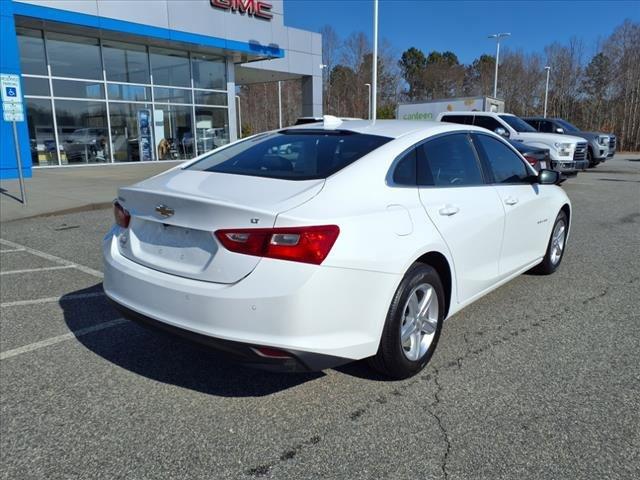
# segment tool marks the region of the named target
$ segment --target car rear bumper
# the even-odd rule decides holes
[[[258,348],[262,346],[220,339],[186,330],[141,314],[122,305],[110,298],[111,304],[127,319],[153,330],[176,336],[218,351],[227,355],[232,359],[248,366],[276,372],[312,372],[334,367],[350,362],[351,359],[288,349],[282,351],[288,354],[289,358],[279,358],[267,357],[260,354]]]
[[[103,247],[104,263],[104,288],[106,295],[131,317],[150,319],[155,323],[174,327],[176,333],[186,331],[201,338],[207,337],[212,345],[228,345],[228,341],[239,343],[241,352],[252,346],[266,346],[291,352],[294,359],[308,369],[331,364],[336,359],[341,363],[368,357],[376,353],[391,298],[401,278],[399,275],[360,270],[318,266],[263,258],[251,274],[235,284],[219,284],[185,278],[164,273],[136,263],[122,256],[117,247],[117,236],[111,232],[105,239]],[[333,358],[327,360],[307,360],[314,355]]]

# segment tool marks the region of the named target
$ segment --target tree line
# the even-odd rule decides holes
[[[587,55],[587,47],[581,39],[573,38],[566,44],[552,43],[539,52],[531,53],[505,48],[501,52],[499,70],[498,97],[505,101],[505,111],[521,116],[543,115],[546,73],[544,66],[551,67],[547,116],[564,118],[584,130],[611,132],[617,134],[619,150],[640,150],[640,23],[628,19],[594,47],[595,53]],[[495,56],[483,54],[469,64],[462,64],[454,52],[424,52],[414,46],[397,55],[390,42],[383,40],[379,47],[378,70],[378,118],[395,118],[397,103],[469,96],[492,96]],[[369,100],[367,83],[371,84],[372,51],[370,42],[363,32],[355,32],[342,40],[330,25],[320,29],[323,37],[323,89],[324,113],[338,116],[367,118],[369,114]],[[277,83],[242,86],[240,94],[243,113],[243,129],[247,134],[278,127]],[[301,89],[299,80],[282,82],[283,102],[283,124],[292,124],[301,113]]]

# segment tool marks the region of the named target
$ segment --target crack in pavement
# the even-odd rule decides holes
[[[477,337],[485,336],[488,332],[463,332],[462,336],[464,343],[467,348],[464,354],[438,368],[432,367],[434,373],[430,373],[426,370],[409,381],[396,387],[386,394],[382,393],[372,400],[365,403],[349,413],[349,419],[355,424],[374,407],[387,404],[394,397],[402,397],[407,390],[418,384],[427,385],[432,379],[436,387],[434,394],[434,402],[426,406],[428,413],[435,419],[443,437],[446,447],[441,464],[441,469],[446,480],[449,475],[447,468],[452,450],[452,446],[448,432],[444,426],[442,419],[443,415],[433,410],[443,402],[440,395],[443,390],[439,377],[441,369],[446,369],[454,367],[460,370],[464,361],[490,350],[494,346],[507,344],[515,338],[534,329],[540,328],[550,321],[558,318],[572,310],[567,305],[545,318],[539,318],[527,326],[512,330],[508,333],[492,340],[479,348],[470,349],[469,335]],[[303,449],[317,444],[321,441],[321,437],[317,435],[283,452],[276,461],[260,465],[246,470],[247,474],[253,477],[266,477],[277,464],[294,459]],[[582,300],[583,305],[604,297],[610,293],[609,286],[605,286],[603,290]],[[493,332],[499,334],[513,319],[498,326]],[[628,285],[639,281],[640,277],[635,277],[624,283]],[[530,318],[529,314],[524,316],[525,320]]]
[[[437,388],[434,392],[434,397],[435,401],[427,410],[431,416],[435,419],[442,434],[446,447],[441,464],[441,469],[443,473],[445,480],[448,479],[447,465],[449,456],[451,451],[451,444],[449,435],[442,422],[441,416],[434,410],[441,402],[439,394],[442,390],[442,387],[439,381],[439,369],[434,368],[433,380]]]

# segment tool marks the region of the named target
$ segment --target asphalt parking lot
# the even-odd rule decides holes
[[[523,275],[467,308],[446,322],[438,348],[430,364],[417,378],[391,383],[373,375],[361,362],[316,374],[273,374],[244,368],[197,346],[151,332],[120,318],[101,295],[101,238],[113,220],[109,209],[3,223],[0,238],[0,315],[1,479],[227,478],[471,479],[558,478],[640,478],[640,155],[622,155],[563,184],[573,203],[573,223],[569,246],[561,270],[551,277]]]

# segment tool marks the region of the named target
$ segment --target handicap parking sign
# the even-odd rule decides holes
[[[2,97],[3,104],[10,103],[22,103],[22,98],[20,86],[20,76],[13,74],[0,74],[0,81]]]

